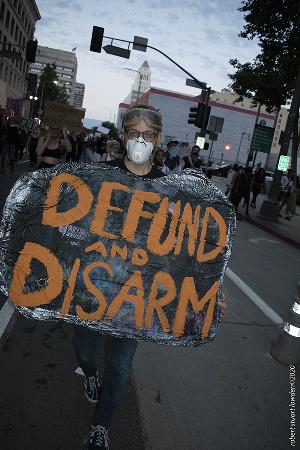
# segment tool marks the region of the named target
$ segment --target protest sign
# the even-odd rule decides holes
[[[120,337],[128,337],[173,345],[196,346],[212,340],[218,331],[221,314],[221,287],[226,266],[230,256],[235,224],[234,208],[221,191],[199,171],[189,169],[181,173],[155,179],[144,179],[117,168],[102,164],[66,164],[26,174],[17,181],[6,202],[0,232],[0,286],[25,316],[42,320],[62,320],[76,324],[81,324],[98,331]]]
[[[64,126],[68,129],[73,132],[82,132],[83,130],[82,119],[84,118],[85,112],[81,110],[75,108],[66,103],[61,103],[49,101],[46,101],[45,105],[44,114],[44,118],[43,120],[44,124],[54,128],[61,128]]]

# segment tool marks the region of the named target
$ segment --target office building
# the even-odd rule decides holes
[[[31,64],[30,68],[30,72],[38,75],[38,77],[40,76],[47,64],[53,65],[54,63],[56,66],[56,70],[58,77],[58,81],[59,85],[65,88],[68,96],[68,100],[71,105],[73,105],[76,81],[77,69],[77,61],[76,54],[73,52],[56,49],[42,46],[38,46],[37,51],[35,63]]]
[[[76,81],[75,86],[73,101],[73,106],[77,108],[82,109],[84,96],[85,90],[85,84],[77,82]]]
[[[26,46],[28,41],[34,39],[35,26],[38,19],[42,19],[35,0],[0,0],[0,43],[0,56],[0,106],[4,111],[6,108],[10,111],[8,115],[23,115],[23,110],[24,104],[23,100],[27,90],[27,77],[29,65],[26,61]],[[5,57],[5,52],[14,51],[19,53],[18,57],[13,59]]]

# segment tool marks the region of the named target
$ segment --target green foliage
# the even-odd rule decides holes
[[[38,99],[42,98],[42,103],[41,108],[43,111],[46,100],[61,102],[59,103],[67,103],[68,97],[65,88],[54,83],[58,80],[58,77],[55,64],[51,65],[47,64],[43,71],[41,75],[37,92]]]
[[[119,137],[118,131],[114,124],[108,121],[104,122],[102,122],[102,126],[106,128],[110,129],[108,136],[109,138],[114,139],[118,139]]]
[[[244,13],[245,26],[240,36],[247,39],[257,39],[261,51],[252,62],[241,63],[236,59],[230,60],[230,64],[236,69],[235,73],[228,75],[232,81],[230,87],[241,97],[252,98],[254,103],[261,103],[266,105],[269,111],[278,109],[290,99],[294,90],[296,77],[300,63],[300,0],[243,0],[239,11]]]

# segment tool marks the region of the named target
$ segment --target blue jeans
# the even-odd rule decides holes
[[[95,375],[98,369],[101,351],[105,348],[105,367],[100,396],[99,400],[97,404],[92,422],[94,425],[99,424],[106,427],[109,427],[114,412],[119,403],[128,383],[131,368],[134,354],[137,346],[137,341],[132,339],[105,336],[87,328],[82,326],[76,326],[73,339],[74,348],[81,368],[86,376],[90,376]]]

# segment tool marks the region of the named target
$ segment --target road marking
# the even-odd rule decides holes
[[[275,311],[256,294],[244,281],[240,278],[229,268],[226,269],[226,274],[231,281],[238,286],[241,291],[266,315],[269,319],[277,325],[282,325],[284,321]]]
[[[261,242],[265,242],[274,244],[278,244],[281,243],[277,240],[274,240],[262,237],[258,237],[256,238],[250,238],[249,241],[251,243],[257,244]]]
[[[8,300],[7,300],[3,306],[0,311],[0,338],[1,338],[13,314],[15,310],[15,308],[13,304]]]

